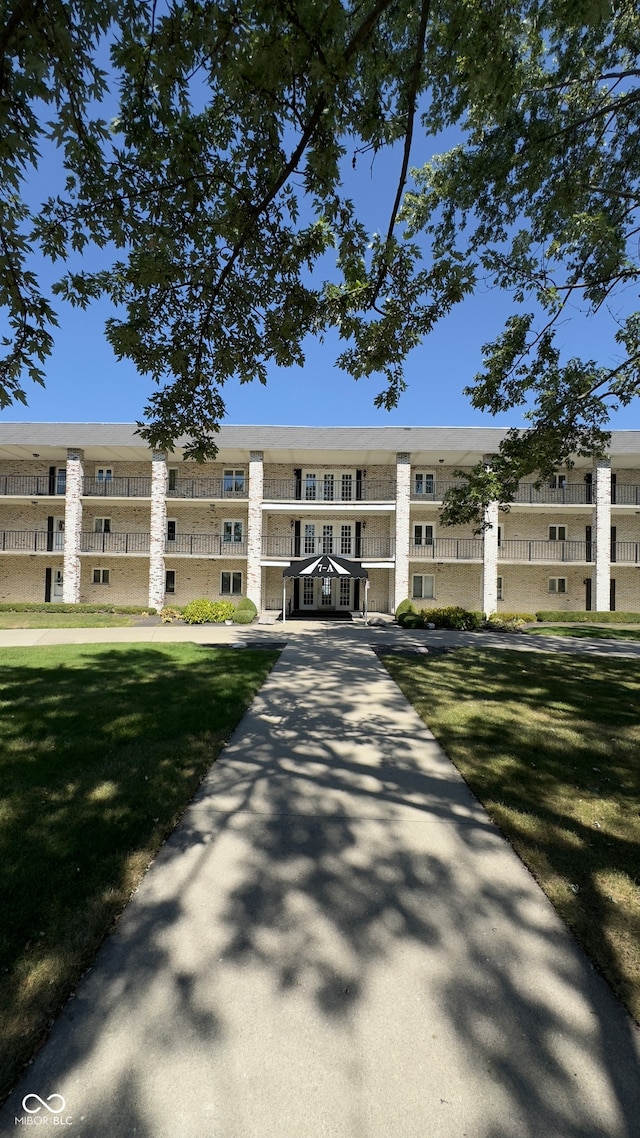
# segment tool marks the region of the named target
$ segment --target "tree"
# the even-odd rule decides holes
[[[216,451],[212,435],[225,411],[220,389],[229,378],[265,381],[268,363],[301,364],[305,336],[337,328],[346,345],[337,363],[355,378],[380,373],[386,382],[375,403],[395,407],[405,385],[403,363],[411,349],[482,280],[513,291],[514,312],[500,337],[485,349],[485,369],[468,390],[475,406],[498,412],[529,404],[530,431],[510,434],[489,471],[479,468],[445,510],[445,520],[477,519],[490,496],[509,501],[520,476],[536,470],[544,476],[576,453],[603,453],[610,406],[634,399],[640,383],[640,317],[620,294],[638,281],[640,19],[631,0],[356,0],[254,0],[81,3],[75,0],[16,0],[2,35],[0,134],[3,160],[0,298],[12,322],[0,378],[4,400],[24,399],[23,373],[41,381],[55,317],[30,268],[31,249],[62,259],[92,242],[115,255],[108,270],[68,269],[55,291],[80,306],[104,292],[120,307],[106,330],[117,356],[129,358],[157,384],[140,431],[152,444],[168,448],[181,433],[191,436],[190,454],[201,459]],[[344,188],[345,166],[392,146],[399,174],[383,233],[369,234]],[[626,307],[615,327],[616,360],[562,362],[555,338],[558,320],[579,302],[586,313],[614,303]],[[63,147],[67,186],[33,210],[26,205],[24,178],[34,163],[39,136]],[[410,176],[411,147],[420,130],[435,140],[453,126],[460,143]],[[109,76],[97,66],[107,39],[110,49]],[[49,104],[56,114],[49,127],[41,110]]]

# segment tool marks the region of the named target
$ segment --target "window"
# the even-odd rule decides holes
[[[110,585],[110,570],[103,568],[93,568],[92,575],[93,584],[104,585]]]
[[[177,468],[169,468],[168,473],[168,491],[173,492],[177,491],[178,476],[178,472]]]
[[[170,594],[174,594],[176,590],[176,574],[174,570],[168,570],[165,574],[165,593]]]
[[[428,496],[433,497],[435,493],[435,477],[433,473],[425,473],[421,472],[414,475],[414,492],[415,496]]]
[[[497,584],[496,592],[498,601],[502,601],[504,599],[503,592],[503,576],[498,576],[496,580]]]
[[[111,519],[108,517],[96,517],[94,520],[94,533],[111,533]]]
[[[333,554],[333,525],[325,524],[322,529],[322,554]]]
[[[566,526],[558,526],[554,525],[549,527],[549,541],[566,541],[567,537],[567,531]]]
[[[434,529],[433,525],[419,525],[414,525],[414,546],[422,546],[423,544],[427,546],[433,545],[434,537]]]
[[[177,524],[175,520],[167,520],[167,542],[175,542],[176,540]]]
[[[223,493],[240,493],[244,492],[245,484],[245,473],[244,469],[229,468],[224,470],[223,475]]]
[[[550,484],[550,488],[554,490],[564,490],[566,487],[566,474],[554,474],[551,478]]]
[[[242,572],[222,572],[221,577],[221,595],[241,595],[242,591]]]
[[[315,552],[315,524],[305,524],[304,531],[304,555],[313,555]]]
[[[333,473],[325,473],[323,479],[323,500],[328,501],[334,501],[334,489],[335,481]]]
[[[549,578],[548,587],[549,593],[558,594],[567,594],[567,579],[563,577],[556,578]]]
[[[111,481],[113,477],[113,473],[112,468],[108,467],[96,467],[96,480],[99,482],[106,482]]]
[[[414,599],[433,599],[435,594],[434,589],[434,585],[435,579],[433,575],[413,575],[413,586],[412,595]]]
[[[351,501],[353,494],[353,475],[350,473],[343,473],[341,477],[341,496],[343,501]]]
[[[242,521],[232,520],[225,520],[223,523],[223,535],[222,539],[224,543],[240,543],[243,539],[243,525]]]
[[[305,499],[308,500],[316,500],[316,477],[315,473],[307,473],[305,476]]]
[[[350,524],[341,525],[340,546],[340,552],[342,556],[350,556],[352,552],[352,528]]]

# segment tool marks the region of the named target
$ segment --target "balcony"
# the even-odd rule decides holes
[[[133,555],[148,555],[150,546],[150,535],[146,533],[125,533],[115,532],[105,533],[101,532],[97,533],[88,531],[80,534],[80,553],[86,553],[112,555],[128,554]]]
[[[582,541],[514,540],[504,540],[498,548],[498,557],[500,561],[505,561],[555,563],[584,563],[592,561],[595,555],[595,543]]]
[[[206,534],[176,534],[174,538],[165,540],[165,554],[170,555],[209,557],[213,556],[226,557],[247,556],[247,541],[229,541],[218,535]]]
[[[483,541],[479,538],[438,538],[430,542],[418,545],[411,545],[409,551],[409,559],[425,559],[437,561],[481,561],[483,557]]]
[[[611,501],[613,505],[621,505],[636,506],[640,507],[640,485],[634,484],[627,484],[617,482],[611,486]]]
[[[579,483],[571,483],[564,486],[555,488],[545,485],[538,487],[528,483],[521,483],[518,488],[513,500],[515,504],[550,505],[576,505],[593,504],[593,487],[589,484],[583,482]]]
[[[0,476],[0,496],[28,497],[53,496],[64,496],[66,488],[66,478],[64,472],[54,475],[45,474],[41,475],[10,475]]]
[[[39,531],[0,531],[0,552],[35,553],[53,552],[62,555],[64,551],[64,534],[59,532]]]
[[[429,503],[442,502],[443,498],[447,491],[464,485],[465,483],[461,481],[440,481],[425,479],[419,483],[412,479],[411,490],[411,500],[414,502],[425,502]]]
[[[612,564],[618,563],[625,564],[640,564],[640,542],[611,542],[610,559]]]
[[[83,479],[83,494],[87,497],[112,498],[151,498],[151,479],[143,477],[118,477],[105,479],[87,478]]]
[[[332,539],[326,537],[306,538],[264,536],[262,544],[262,556],[288,559],[300,559],[327,554],[359,560],[366,559],[391,559],[394,554],[394,542],[389,538],[378,539],[358,538],[344,539],[340,536],[336,536]]]
[[[169,484],[167,490],[167,498],[172,499],[201,500],[222,500],[229,501],[246,500],[248,496],[248,483],[246,479],[234,478],[217,478],[201,479],[179,478]]]
[[[324,503],[395,502],[396,488],[395,481],[384,479],[334,479],[328,482],[319,477],[314,483],[297,479],[281,479],[265,478],[263,488],[263,501],[284,501],[301,502],[309,504]]]

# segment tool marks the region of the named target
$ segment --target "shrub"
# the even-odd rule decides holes
[[[537,621],[546,623],[565,622],[602,623],[619,623],[640,624],[640,612],[609,612],[559,611],[540,611],[535,614]]]
[[[430,622],[437,628],[448,629],[461,631],[476,630],[480,628],[484,620],[484,613],[474,612],[456,606],[451,606],[438,609],[423,610],[421,614],[423,626]]]
[[[211,618],[212,622],[217,623],[223,623],[224,621],[233,619],[235,607],[231,601],[214,601],[212,605],[213,616]]]
[[[495,613],[491,615],[485,623],[484,628],[490,631],[511,633],[520,632],[523,628],[526,622],[515,614],[513,615]]]
[[[425,622],[422,613],[406,610],[397,617],[398,622],[401,627],[410,629],[421,628],[425,628]]]
[[[161,610],[161,617],[162,623],[170,623],[176,620],[182,619],[182,611],[176,607],[166,606]]]
[[[415,614],[418,610],[411,599],[405,598],[397,607],[395,613],[396,619],[399,620],[400,616],[406,613],[411,613]]]
[[[100,604],[45,602],[0,602],[0,611],[9,612],[45,612],[78,613],[114,613],[130,615],[156,615],[157,609],[147,606],[137,606],[106,603]]]
[[[492,620],[497,618],[511,622],[512,621],[517,621],[523,623],[535,623],[537,618],[535,613],[517,612],[496,612],[487,619]]]
[[[182,615],[185,622],[189,624],[201,624],[214,622],[216,618],[215,613],[214,602],[206,598],[201,598],[190,602],[184,607]]]
[[[241,624],[249,624],[253,622],[258,614],[257,608],[253,601],[249,598],[244,598],[236,605],[233,617],[235,622]]]

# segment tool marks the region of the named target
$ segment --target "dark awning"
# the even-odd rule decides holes
[[[283,570],[283,578],[327,578],[338,577],[364,579],[368,579],[368,572],[360,563],[332,555],[325,554],[295,561]]]

